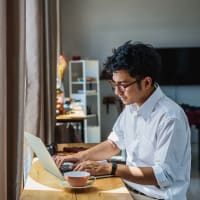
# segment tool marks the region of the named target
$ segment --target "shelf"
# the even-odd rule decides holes
[[[92,141],[97,143],[100,142],[100,107],[100,87],[99,82],[100,84],[99,77],[99,61],[97,60],[80,60],[78,61],[70,61],[69,64],[69,93],[71,98],[75,100],[79,100],[81,105],[82,105],[84,112],[88,113],[86,112],[93,113],[86,116],[86,120],[84,120],[84,141],[87,142],[92,142]],[[96,126],[92,127],[91,126],[93,125],[96,124]]]
[[[95,90],[91,90],[83,91],[85,90],[81,90],[77,91],[77,93],[72,93],[74,94],[78,95],[76,94],[81,95],[97,95],[97,92]]]
[[[97,116],[96,114],[87,114],[86,118],[98,117]]]
[[[72,84],[85,84],[83,83],[90,84],[97,84],[97,82],[95,81],[85,81],[87,82],[81,81],[73,81]]]
[[[97,82],[95,81],[86,81],[86,84],[97,84]]]
[[[73,81],[72,84],[84,84],[84,82],[82,81]]]

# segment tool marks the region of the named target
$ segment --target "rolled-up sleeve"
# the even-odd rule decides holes
[[[158,137],[157,150],[155,154],[155,163],[153,167],[155,177],[156,177],[158,185],[162,188],[170,186],[175,182],[184,180],[185,173],[186,173],[184,165],[190,160],[190,148],[188,148],[190,140],[188,137],[190,136],[189,131],[187,132],[185,128],[184,121],[172,118],[167,120],[162,124],[162,130],[160,130],[161,135]]]
[[[118,136],[115,131],[112,131],[108,137],[108,140],[110,140],[115,143],[118,147],[118,148],[122,150],[123,148],[124,150],[124,144],[122,138],[121,139],[119,134]]]
[[[123,129],[120,127],[123,127],[124,123],[123,124],[124,118],[124,112],[122,112],[116,121],[113,127],[113,129],[109,136],[108,135],[108,139],[114,142],[121,150],[125,148],[124,135]]]
[[[155,175],[157,182],[160,187],[160,188],[164,188],[170,186],[173,182],[173,178],[174,176],[168,167],[166,167],[164,168],[159,165],[154,165],[156,166],[153,166],[154,175]]]

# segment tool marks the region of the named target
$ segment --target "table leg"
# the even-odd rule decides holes
[[[85,142],[84,137],[85,139],[84,134],[84,120],[82,120],[81,122],[80,120],[81,126],[81,133],[83,144]]]

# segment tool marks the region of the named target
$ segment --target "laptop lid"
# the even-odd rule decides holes
[[[33,135],[33,134],[26,132],[25,131],[24,135],[26,143],[30,146],[33,152],[35,153],[43,167],[49,172],[57,177],[62,180],[64,180],[64,178],[62,174],[58,168],[56,164],[47,150],[44,144],[40,138]]]

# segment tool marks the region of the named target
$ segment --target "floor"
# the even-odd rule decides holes
[[[191,181],[188,193],[188,199],[186,200],[195,200],[200,199],[200,170],[198,168],[199,163],[198,156],[198,144],[196,143],[192,143],[192,164],[191,177]]]

